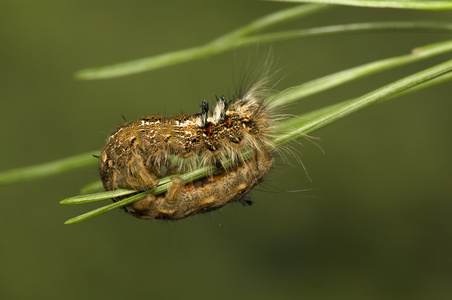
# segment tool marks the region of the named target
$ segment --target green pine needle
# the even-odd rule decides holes
[[[281,2],[304,3],[317,3],[324,4],[345,5],[354,6],[388,8],[414,9],[425,10],[435,10],[452,9],[452,2],[449,0],[402,0],[404,1],[396,0],[269,0],[267,1]]]
[[[3,172],[0,173],[0,185],[8,184],[30,180],[58,174],[75,169],[87,166],[96,165],[98,164],[98,160],[94,156],[99,155],[100,151],[92,151],[87,153],[74,156],[46,163],[23,168],[19,168]]]
[[[342,34],[389,31],[442,32],[452,32],[452,23],[426,22],[379,22],[338,25],[288,31],[269,33],[265,34],[260,32],[269,27],[322,12],[332,6],[317,4],[310,4],[288,8],[263,17],[240,28],[203,45],[181,50],[112,65],[82,70],[74,74],[77,79],[85,80],[104,79],[130,75],[153,70],[198,59],[204,58],[243,47],[300,38],[316,37],[334,34]],[[428,1],[403,1],[408,2],[423,2],[424,7]],[[364,3],[369,1],[361,1]]]

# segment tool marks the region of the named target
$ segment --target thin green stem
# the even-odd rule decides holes
[[[439,78],[443,81],[450,77],[448,73],[452,71],[452,60],[440,64],[404,78],[373,91],[361,97],[330,106],[311,113],[306,114],[300,117],[301,121],[297,127],[293,127],[278,135],[275,141],[278,144],[285,143],[316,130],[368,106],[385,100],[392,97],[393,98],[417,86],[417,89],[424,88],[430,86],[429,81]],[[440,78],[447,74],[446,78]]]
[[[267,28],[283,23],[289,22],[289,21],[308,16],[314,13],[317,13],[332,7],[328,5],[310,4],[306,5],[302,5],[295,7],[290,7],[290,8],[273,13],[256,20],[236,30],[222,36],[212,41],[211,44],[222,43],[229,41],[233,41],[239,38],[253,34],[255,34]]]
[[[99,151],[93,151],[87,153],[74,156],[63,159],[50,162],[29,167],[14,169],[0,173],[0,185],[8,184],[12,183],[40,178],[61,173],[75,169],[87,166],[94,165],[98,164],[98,160],[92,156],[97,155],[101,152]]]
[[[72,224],[77,223],[96,216],[107,212],[133,203],[142,199],[146,197],[146,192],[143,192],[136,195],[111,204],[97,209],[81,215],[70,219],[65,222],[65,224]]]
[[[258,36],[254,36],[241,38],[236,41],[237,45],[241,47],[261,43],[271,43],[288,40],[302,38],[318,37],[336,34],[351,34],[377,32],[427,32],[448,33],[452,32],[452,23],[434,22],[405,22],[399,21],[397,22],[373,22],[335,25],[304,29],[262,34]]]
[[[256,44],[269,43],[298,38],[306,38],[334,34],[339,34],[360,33],[378,31],[407,31],[428,32],[432,31],[439,32],[452,32],[452,24],[448,23],[426,22],[383,22],[337,25],[306,29],[263,34],[255,36],[246,36],[259,30],[282,22],[291,20],[296,17],[300,17],[324,10],[327,6],[306,6],[296,7],[289,9],[267,16],[204,45],[154,56],[103,67],[82,70],[76,73],[76,77],[83,80],[98,79],[103,79],[130,75],[186,62],[219,54],[234,49],[245,47]]]
[[[128,75],[156,69],[206,57],[228,51],[240,46],[236,41],[237,39],[250,34],[274,25],[300,18],[324,10],[328,6],[315,4],[313,5],[305,5],[293,7],[265,16],[223,36],[203,45],[187,49],[172,52],[127,62],[115,64],[110,66],[81,70],[75,74],[76,78],[85,80],[94,79],[102,79]]]
[[[109,191],[98,193],[88,195],[84,195],[76,196],[64,199],[65,200],[60,201],[60,204],[81,204],[99,201],[127,195],[132,194],[137,192],[136,190],[124,189],[116,189],[118,190]]]
[[[271,0],[269,1],[281,2],[304,3],[319,3],[324,4],[345,5],[356,6],[369,7],[392,8],[410,9],[429,10],[435,10],[452,9],[452,4],[450,0]]]
[[[291,88],[279,95],[273,102],[273,106],[282,106],[301,99],[302,98],[327,90],[345,83],[358,79],[390,69],[429,58],[446,53],[452,52],[452,40],[451,40],[415,48],[410,54],[394,57],[373,62],[345,70],[319,78]]]

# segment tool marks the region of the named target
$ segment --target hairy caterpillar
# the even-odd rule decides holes
[[[123,124],[110,135],[100,157],[100,172],[102,181],[106,191],[121,188],[129,188],[143,190],[155,187],[163,176],[180,174],[197,166],[216,165],[224,170],[219,174],[210,174],[204,179],[182,186],[180,177],[175,176],[167,193],[156,196],[150,194],[145,198],[126,207],[126,211],[137,217],[145,219],[180,219],[191,215],[216,209],[230,202],[241,200],[259,182],[272,166],[274,145],[270,139],[272,123],[268,107],[264,105],[261,84],[256,84],[240,99],[229,102],[223,97],[217,98],[217,104],[211,111],[206,101],[202,102],[200,113],[189,115],[163,116],[159,115],[149,116]],[[232,166],[225,166],[221,163],[228,159],[233,161]],[[244,158],[244,151],[252,152],[251,158]]]

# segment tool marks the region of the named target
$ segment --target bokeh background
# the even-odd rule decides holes
[[[229,205],[218,211],[176,222],[138,220],[118,210],[75,225],[63,225],[66,220],[100,205],[62,206],[58,201],[77,194],[83,185],[98,180],[98,172],[95,166],[57,176],[0,187],[0,299],[302,299],[447,299],[452,297],[452,192],[451,84],[446,84],[367,109],[315,132],[310,140],[302,139],[294,146],[307,171],[293,158],[279,159],[263,184],[251,193],[254,206]],[[102,148],[108,134],[122,122],[122,114],[131,120],[148,114],[196,113],[203,98],[213,102],[215,95],[232,95],[245,62],[272,52],[281,79],[276,88],[281,90],[317,77],[374,60],[407,53],[414,47],[448,38],[447,34],[425,33],[379,33],[324,37],[290,41],[237,50],[217,56],[128,77],[95,81],[76,81],[72,75],[80,69],[115,63],[199,45],[259,17],[291,5],[258,1],[102,1],[67,0],[17,1],[5,0],[0,3],[0,137],[0,171],[46,162]],[[429,12],[341,7],[275,28],[279,30],[366,21],[419,20],[451,21],[452,12]],[[389,82],[450,58],[450,54],[384,73],[311,97],[291,106],[288,112],[297,114],[363,94]]]

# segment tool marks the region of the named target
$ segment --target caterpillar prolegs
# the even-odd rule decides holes
[[[258,184],[273,165],[272,153],[275,147],[271,140],[272,119],[269,112],[268,106],[264,105],[259,85],[255,85],[242,97],[235,101],[228,101],[223,97],[218,98],[215,106],[211,111],[207,102],[202,102],[199,113],[188,115],[164,116],[158,115],[148,116],[123,124],[110,135],[100,157],[100,171],[103,184],[106,190],[125,188],[144,190],[155,187],[161,178],[170,175],[174,175],[171,186],[166,193],[155,196],[149,193],[146,198],[125,207],[126,211],[139,218],[146,219],[163,219],[174,220],[220,208],[228,203],[240,200]],[[198,167],[213,165],[223,170],[219,173],[209,174],[204,178],[182,186],[182,179],[176,175]],[[232,164],[225,165],[224,161],[232,161]],[[251,157],[243,155],[251,152]]]

